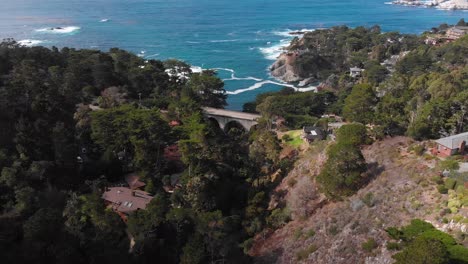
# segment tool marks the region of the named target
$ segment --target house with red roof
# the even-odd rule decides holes
[[[121,216],[124,221],[128,220],[127,219],[128,215],[138,210],[144,210],[153,198],[149,193],[139,190],[133,190],[127,187],[112,187],[106,189],[102,196],[108,206],[110,207]]]

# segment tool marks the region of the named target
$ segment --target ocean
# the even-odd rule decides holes
[[[300,30],[310,30],[338,25],[359,26],[380,25],[383,31],[398,31],[406,33],[420,33],[442,23],[454,24],[461,18],[467,19],[467,11],[447,11],[430,8],[410,7],[391,5],[383,0],[337,0],[333,1],[315,0],[135,0],[0,0],[0,38],[13,38],[25,45],[35,45],[97,49],[106,51],[114,46],[131,51],[142,57],[150,59],[161,59],[176,58],[203,68],[216,68],[220,77],[224,80],[228,96],[228,109],[241,110],[243,104],[254,99],[257,94],[280,89],[284,85],[269,75],[268,68],[283,47],[293,38],[288,32]]]

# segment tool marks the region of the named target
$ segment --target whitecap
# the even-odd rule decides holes
[[[67,34],[74,33],[81,29],[80,27],[76,26],[69,26],[67,27],[54,27],[37,29],[36,32],[50,33],[59,34]]]
[[[18,41],[18,44],[22,46],[29,47],[36,46],[42,43],[44,43],[44,41],[40,40],[29,39],[26,39]]]
[[[288,46],[289,44],[289,42],[279,42],[281,43],[268,47],[259,48],[260,52],[263,54],[266,59],[271,60],[276,60],[280,54],[284,52],[284,48]]]
[[[300,34],[298,32],[304,33],[309,32],[311,32],[315,30],[316,29],[310,29],[305,28],[296,30],[287,29],[283,31],[274,31],[272,32],[273,34],[278,36],[287,37],[291,38],[295,36],[301,36],[304,34]],[[299,34],[291,34],[293,33],[297,33]]]
[[[111,19],[104,18],[106,19],[102,19],[98,22],[104,23],[102,22],[107,22]]]
[[[199,44],[202,42],[192,41],[186,41],[186,43],[193,44]]]

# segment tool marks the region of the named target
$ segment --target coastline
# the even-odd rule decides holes
[[[410,6],[429,7],[444,10],[468,10],[468,1],[464,0],[434,0],[430,1],[426,0],[396,0],[389,3],[395,5]]]

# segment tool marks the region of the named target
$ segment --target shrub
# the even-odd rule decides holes
[[[306,249],[301,250],[296,253],[296,257],[298,261],[301,261],[307,259],[309,255],[316,251],[318,249],[317,246],[313,245],[311,245],[306,248]]]
[[[443,182],[442,178],[438,175],[437,175],[433,177],[432,176],[431,181],[437,184],[442,184]]]
[[[447,178],[445,181],[445,186],[448,190],[449,189],[453,190],[455,187],[457,183],[457,181],[456,180],[451,178]]]
[[[299,229],[295,230],[295,231],[293,236],[295,240],[298,240],[303,234],[303,233],[302,229]]]
[[[285,142],[288,142],[292,140],[291,136],[289,134],[285,134],[282,136],[282,140]]]
[[[266,220],[269,225],[274,228],[279,228],[286,224],[289,220],[290,222],[290,214],[288,209],[286,208],[282,208],[284,209],[276,208],[278,209],[274,209],[271,213],[270,216],[267,217],[267,220]]]
[[[399,243],[395,242],[389,242],[386,247],[387,247],[388,250],[393,250],[397,251],[402,249],[401,245]]]
[[[458,161],[453,159],[448,158],[445,160],[440,161],[440,165],[442,170],[447,170],[451,171],[458,170],[459,168],[459,163]]]
[[[369,207],[371,207],[375,205],[373,193],[371,192],[368,193],[360,200]]]
[[[370,253],[371,252],[378,247],[378,245],[376,241],[372,238],[371,238],[366,241],[367,242],[362,243],[362,246],[363,250]]]
[[[337,235],[339,232],[339,230],[337,226],[336,225],[332,225],[328,230],[329,234],[331,234],[333,236]]]
[[[416,155],[421,156],[423,155],[425,151],[425,147],[422,145],[418,144],[414,146],[412,150],[413,150]]]
[[[314,236],[315,236],[315,231],[313,229],[309,229],[311,230],[308,230],[306,234],[306,238],[310,238]]]
[[[297,184],[297,180],[294,178],[292,178],[287,181],[288,186],[292,188],[293,187]]]
[[[448,189],[443,185],[439,185],[438,184],[437,189],[439,192],[439,193],[443,194],[447,194],[448,193]]]

